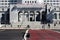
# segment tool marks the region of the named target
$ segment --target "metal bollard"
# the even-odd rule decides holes
[[[27,24],[27,28],[30,28],[29,24],[28,26]]]
[[[12,25],[11,26],[12,28]]]
[[[50,28],[50,24],[48,24],[48,28]]]

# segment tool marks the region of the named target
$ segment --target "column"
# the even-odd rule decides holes
[[[59,23],[59,13],[57,13],[57,23]]]
[[[36,11],[34,11],[35,15],[35,23],[36,21]]]
[[[25,21],[29,21],[29,15],[27,10],[25,13]]]
[[[26,12],[28,12],[27,15],[27,21],[29,21],[29,11]]]
[[[59,13],[57,13],[57,20],[59,20]]]
[[[22,16],[22,22],[25,21],[25,17],[24,10],[21,12],[23,13]]]
[[[0,13],[0,23],[1,25],[1,21],[2,13]]]
[[[30,11],[28,11],[28,16],[29,14],[28,21],[30,21]]]
[[[33,19],[35,22],[35,11],[33,11]]]
[[[20,22],[19,16],[21,16],[19,14],[19,10],[18,13],[18,22]]]
[[[40,21],[42,18],[42,13],[40,11]]]

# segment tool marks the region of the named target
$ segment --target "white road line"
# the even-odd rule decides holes
[[[29,30],[30,29],[26,30],[24,37],[25,40],[27,40],[27,37],[26,36]]]

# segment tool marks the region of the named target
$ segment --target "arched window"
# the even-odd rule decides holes
[[[60,18],[60,13],[59,15],[59,20]]]
[[[36,1],[35,2],[36,4]]]
[[[35,16],[34,11],[30,11],[30,21],[35,21]]]
[[[35,12],[38,13],[34,15],[38,15],[36,17],[36,21],[40,21],[40,12],[39,11]]]
[[[22,21],[22,17],[23,13],[24,12],[20,11],[18,13],[18,20],[19,22]]]
[[[55,12],[54,17],[54,19],[57,19],[57,14]]]
[[[28,2],[29,4],[29,1]]]
[[[26,1],[25,2],[26,4]]]
[[[31,2],[34,3],[34,1]]]
[[[31,1],[30,2],[31,4]]]

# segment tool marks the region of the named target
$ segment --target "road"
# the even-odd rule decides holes
[[[24,32],[27,30],[0,30],[0,40],[22,40],[23,36],[22,38]]]

